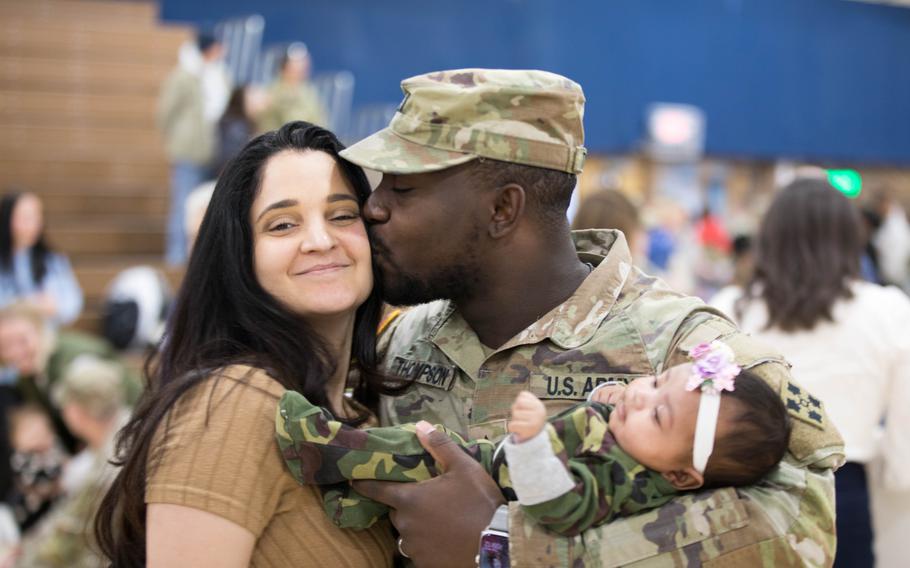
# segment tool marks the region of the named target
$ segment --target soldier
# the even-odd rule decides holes
[[[85,442],[87,448],[75,460],[80,464],[69,471],[67,493],[25,538],[17,562],[18,566],[34,568],[93,568],[107,565],[95,546],[92,524],[100,499],[113,481],[117,468],[112,464],[114,437],[126,421],[128,413],[121,370],[117,364],[90,356],[83,356],[71,364],[55,389],[54,396],[70,429]],[[74,476],[73,469],[81,470]]]
[[[375,263],[389,303],[416,306],[385,325],[379,344],[387,373],[414,380],[414,387],[402,396],[381,401],[381,419],[386,425],[421,420],[443,424],[466,437],[499,440],[505,433],[509,406],[519,391],[529,390],[544,400],[551,415],[583,399],[598,383],[614,380],[625,382],[683,363],[691,347],[720,338],[733,348],[737,365],[760,376],[782,397],[794,421],[788,454],[765,482],[743,489],[723,488],[681,496],[655,510],[589,530],[576,537],[556,537],[526,518],[514,503],[508,512],[511,563],[516,566],[588,566],[646,564],[831,565],[834,548],[832,470],[843,461],[842,441],[818,401],[793,383],[781,356],[740,333],[730,321],[695,298],[681,296],[634,267],[622,233],[596,230],[571,233],[564,213],[584,161],[582,118],[584,97],[578,84],[543,71],[470,70],[436,72],[403,81],[404,99],[390,126],[341,153],[346,159],[385,174],[366,205]],[[420,483],[356,482],[356,491],[393,507],[392,520],[400,532],[399,549],[418,565],[465,566],[474,562],[480,535],[504,500],[488,473],[440,432],[418,427],[418,434],[445,474]]]

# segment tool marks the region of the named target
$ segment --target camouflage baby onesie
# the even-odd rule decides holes
[[[367,479],[404,482],[425,480],[437,474],[435,462],[419,443],[413,423],[390,427],[358,429],[336,422],[327,410],[312,405],[299,393],[289,391],[280,399],[276,421],[276,436],[288,468],[300,483],[321,485],[325,510],[338,526],[346,528],[366,528],[388,511],[386,506],[364,498],[351,489],[346,481]],[[608,428],[608,420],[612,407],[596,403],[582,403],[548,419],[547,429],[553,450],[575,482],[575,487],[555,499],[524,507],[525,512],[547,528],[562,535],[571,536],[620,516],[628,516],[660,506],[670,500],[677,492],[660,474],[644,467],[619,448]],[[490,473],[500,486],[507,500],[516,500],[509,477],[509,469],[491,441],[485,440],[467,441],[455,432],[437,425]]]

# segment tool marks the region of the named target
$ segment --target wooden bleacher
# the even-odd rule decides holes
[[[98,331],[100,303],[107,284],[122,269],[142,263],[163,268],[175,285],[181,273],[163,266],[164,230],[168,205],[169,171],[161,139],[155,127],[155,108],[160,85],[175,64],[180,44],[193,35],[189,28],[159,24],[156,3],[91,0],[0,0],[0,126],[5,134],[0,140],[0,191],[14,186],[40,195],[44,202],[48,236],[52,245],[70,256],[86,297],[86,308],[76,327],[91,331]]]

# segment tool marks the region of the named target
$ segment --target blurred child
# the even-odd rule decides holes
[[[14,485],[13,494],[10,499],[16,519],[22,530],[26,531],[46,513],[61,493],[60,482],[66,455],[56,436],[50,419],[42,408],[31,405],[25,405],[13,411],[10,416],[13,453],[11,464],[13,469]]]

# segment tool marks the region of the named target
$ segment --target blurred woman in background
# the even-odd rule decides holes
[[[738,295],[728,294],[714,305],[735,319],[742,328],[778,348],[793,365],[792,372],[798,383],[819,397],[844,439],[847,463],[836,472],[837,567],[874,566],[866,464],[881,455],[884,462],[882,485],[898,491],[910,491],[910,368],[910,300],[897,288],[886,288],[861,280],[860,261],[864,246],[861,216],[849,199],[820,178],[796,181],[779,193],[761,223],[757,244],[755,271],[750,283]],[[805,400],[809,407],[819,401]]]
[[[83,307],[83,294],[66,256],[53,251],[47,244],[44,234],[44,220],[42,203],[36,195],[29,193],[11,192],[0,198],[0,309],[18,300],[36,306],[46,318],[58,326],[63,326],[73,323],[78,317]]]
[[[218,142],[213,171],[216,177],[221,173],[228,161],[238,154],[253,136],[256,132],[256,124],[249,114],[245,86],[238,86],[233,89],[224,112],[218,122]]]

